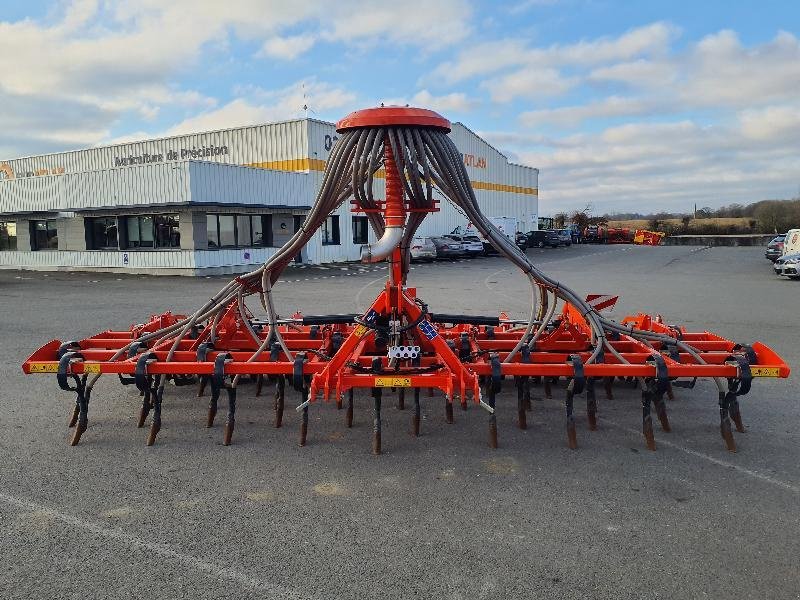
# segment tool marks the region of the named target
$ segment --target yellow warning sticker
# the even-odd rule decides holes
[[[375,387],[411,387],[411,378],[385,377],[383,378],[379,377],[375,379]]]
[[[85,363],[83,373],[101,373],[101,367],[99,363]]]
[[[363,325],[359,324],[360,325],[357,325],[353,331],[354,335],[355,335],[360,338],[364,336],[367,331],[368,328]]]
[[[775,367],[763,367],[751,366],[750,368],[752,377],[779,377],[779,368]]]
[[[30,373],[58,373],[58,363],[40,363],[36,362],[34,363],[30,363],[29,368]]]

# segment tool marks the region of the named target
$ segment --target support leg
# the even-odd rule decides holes
[[[372,392],[374,400],[373,409],[373,430],[372,451],[374,455],[381,455],[381,412],[382,392],[382,388],[373,388]]]
[[[346,426],[351,429],[353,425],[353,414],[354,392],[354,388],[350,388],[348,391],[348,401],[346,413]]]
[[[413,388],[414,392],[414,411],[412,419],[412,423],[413,435],[417,438],[420,434],[420,422],[421,418],[420,397],[420,388],[417,387]]]

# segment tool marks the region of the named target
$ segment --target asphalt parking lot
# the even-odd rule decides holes
[[[271,397],[241,390],[234,445],[223,448],[221,427],[204,429],[206,401],[187,389],[168,388],[161,432],[154,447],[145,447],[146,430],[136,429],[137,391],[105,377],[93,393],[89,428],[78,447],[69,447],[66,422],[73,400],[50,376],[23,376],[19,366],[31,352],[51,338],[78,339],[108,328],[123,328],[164,310],[189,311],[224,284],[225,278],[158,278],[87,273],[0,272],[0,373],[5,411],[0,436],[1,598],[594,598],[800,598],[800,417],[795,380],[759,380],[741,405],[748,433],[736,435],[739,453],[728,454],[719,435],[716,390],[710,381],[677,393],[669,407],[673,433],[656,432],[658,451],[648,452],[641,437],[638,390],[617,387],[613,402],[599,394],[600,431],[589,433],[578,401],[578,451],[567,449],[562,417],[563,389],[554,389],[554,399],[534,402],[527,432],[514,427],[516,394],[509,384],[498,400],[499,450],[486,447],[487,414],[480,409],[456,410],[454,425],[445,424],[442,396],[424,397],[422,437],[409,436],[411,412],[397,410],[392,393],[384,401],[383,456],[371,456],[369,398],[357,398],[354,429],[348,430],[334,405],[312,406],[308,447],[298,448],[298,415],[289,409],[282,429],[272,428]],[[645,310],[692,329],[708,329],[746,344],[758,340],[773,346],[794,369],[800,365],[796,323],[799,282],[776,279],[760,248],[574,246],[556,250],[529,250],[529,255],[552,275],[581,292],[622,294],[612,317]],[[434,311],[527,315],[527,282],[499,257],[415,266],[410,281]],[[350,312],[365,308],[378,291],[386,271],[349,266],[290,270],[276,289],[284,313]]]

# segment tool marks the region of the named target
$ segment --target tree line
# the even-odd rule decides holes
[[[646,214],[640,213],[620,213],[595,215],[591,205],[571,213],[559,212],[553,216],[555,228],[562,228],[570,222],[582,228],[592,225],[606,225],[611,221],[645,220],[649,229],[670,234],[690,233],[711,234],[782,233],[792,228],[800,228],[800,197],[790,200],[764,200],[746,205],[735,203],[715,209],[708,207],[699,208],[693,213],[675,213],[663,212]],[[740,219],[733,223],[720,223],[719,219]]]

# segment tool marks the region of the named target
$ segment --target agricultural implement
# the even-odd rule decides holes
[[[640,384],[642,427],[647,447],[654,451],[653,412],[665,432],[671,429],[666,405],[675,387],[691,388],[700,377],[716,382],[721,435],[729,451],[737,449],[732,430],[744,431],[738,398],[748,393],[755,377],[789,377],[789,367],[765,344],[740,345],[707,331],[694,332],[663,323],[661,318],[640,314],[616,322],[604,317],[596,306],[542,272],[481,213],[460,153],[449,138],[450,123],[435,112],[418,108],[382,107],[354,112],[336,124],[341,136],[331,153],[316,201],[299,232],[262,267],[232,280],[191,315],[161,314],[125,331],[106,331],[81,341],[50,341],[23,363],[23,372],[55,374],[59,386],[76,394],[70,422],[73,446],[87,430],[89,402],[99,376],[117,376],[122,384],[136,386],[140,393],[139,428],[151,418],[147,445],[153,445],[161,428],[166,385],[195,385],[210,397],[205,425],[213,428],[221,395],[228,399],[222,442],[228,446],[233,439],[239,383],[254,378],[257,396],[265,384],[275,387],[275,427],[282,425],[287,387],[299,394],[300,446],[307,442],[310,407],[317,401],[332,402],[346,411],[347,426],[352,425],[354,389],[369,389],[373,400],[373,453],[381,453],[382,401],[387,390],[396,389],[398,408],[413,397],[412,432],[420,435],[420,390],[440,390],[444,397],[445,419],[452,423],[454,404],[476,403],[488,412],[488,444],[497,448],[496,400],[505,380],[516,388],[518,427],[526,429],[532,384],[542,384],[547,397],[558,379],[567,379],[564,411],[568,447],[577,448],[575,395],[585,394],[588,429],[598,428],[597,384],[611,397],[615,378]],[[411,241],[424,218],[437,210],[440,196],[456,205],[492,245],[522,271],[531,286],[531,311],[528,319],[438,313],[407,284]],[[367,311],[357,314],[280,316],[274,305],[273,287],[287,266],[332,212],[347,200],[369,220],[378,240],[361,248],[363,262],[389,261],[387,282]],[[383,199],[376,198],[375,181],[385,180]],[[257,318],[246,301],[256,300],[263,315]]]

